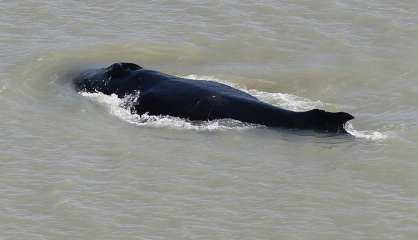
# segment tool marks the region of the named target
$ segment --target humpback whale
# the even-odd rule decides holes
[[[121,63],[113,64],[107,67],[87,70],[81,73],[73,79],[76,90],[80,92],[100,92],[108,95],[115,94],[120,98],[133,94],[139,94],[131,108],[131,113],[155,115],[168,115],[195,121],[201,121],[219,119],[233,119],[249,123],[264,125],[270,127],[312,130],[335,133],[347,133],[344,126],[347,121],[354,119],[351,114],[344,112],[330,112],[318,109],[300,112],[283,109],[264,102],[247,93],[227,85],[212,81],[187,79],[144,68],[133,63]]]

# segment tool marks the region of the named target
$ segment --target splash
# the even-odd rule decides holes
[[[354,128],[352,124],[348,122],[345,127],[346,131],[352,135],[357,138],[360,138],[368,140],[377,141],[382,141],[388,139],[389,136],[388,135],[377,131],[373,131],[367,130],[362,131],[354,129]]]

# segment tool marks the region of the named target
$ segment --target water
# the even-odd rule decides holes
[[[418,239],[418,128],[418,65],[418,3],[413,1],[171,1],[0,1],[0,217],[0,239]],[[131,61],[145,67],[180,76],[219,81],[247,91],[265,101],[294,110],[302,110],[318,107],[333,111],[348,111],[357,117],[348,128],[353,136],[334,136],[304,131],[276,130],[229,120],[194,123],[175,118],[131,115],[119,106],[125,100],[99,94],[78,94],[70,87],[68,72],[86,66],[106,65],[118,61]]]

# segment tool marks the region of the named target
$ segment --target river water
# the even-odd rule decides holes
[[[414,1],[376,1],[339,0],[303,1],[209,1],[205,0],[187,1],[92,1],[2,0],[0,7],[0,239],[306,239],[418,239],[418,233],[418,26],[418,3]],[[123,100],[112,96],[76,93],[69,83],[69,72],[87,66],[104,66],[118,61],[127,61],[178,76],[218,81],[240,88],[272,104],[295,110],[321,108],[332,111],[346,111],[357,117],[348,125],[351,136],[332,136],[320,133],[267,128],[228,120],[194,123],[175,118],[132,115],[120,106]]]

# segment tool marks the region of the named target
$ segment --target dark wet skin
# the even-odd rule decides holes
[[[296,112],[280,108],[261,101],[247,93],[223,84],[211,81],[186,79],[143,68],[133,63],[115,63],[108,67],[85,71],[73,80],[77,91],[94,92],[101,92],[108,95],[117,94],[121,99],[127,95],[140,93],[131,110],[137,114],[162,115],[168,115],[191,120],[209,120],[229,118],[249,123],[265,125],[271,127],[314,130],[335,133],[347,133],[344,128],[344,123],[355,118],[346,112],[338,112],[334,113],[316,109],[304,112]]]

